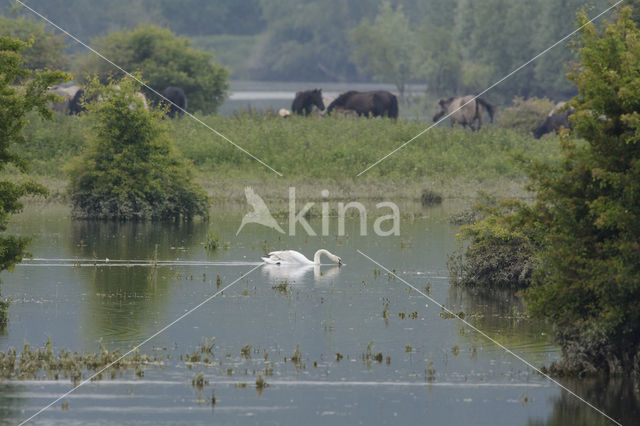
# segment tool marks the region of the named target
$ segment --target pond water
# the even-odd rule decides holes
[[[467,320],[535,365],[547,365],[560,355],[549,339],[550,326],[524,318],[519,300],[512,294],[479,295],[448,285],[446,259],[455,246],[457,227],[449,224],[447,206],[426,210],[422,218],[402,221],[400,237],[360,236],[358,220],[348,221],[346,237],[309,237],[299,229],[299,235],[290,238],[251,223],[235,236],[242,214],[219,218],[208,224],[175,224],[72,221],[65,208],[33,208],[14,218],[11,229],[22,235],[33,235],[32,258],[2,276],[2,295],[10,298],[9,325],[0,337],[0,350],[44,345],[49,337],[55,350],[98,351],[100,339],[108,349],[129,350],[255,267],[265,250],[296,249],[310,257],[321,246],[340,256],[346,264],[341,269],[330,265],[300,269],[262,265],[141,347],[140,352],[165,354],[163,366],[147,366],[142,377],[131,371],[86,384],[29,422],[37,425],[124,424],[142,425],[205,424],[271,425],[380,424],[497,425],[605,425],[611,422],[457,320],[445,318],[440,307],[378,268],[357,249],[391,269],[408,282],[456,312],[463,311]],[[0,382],[0,425],[18,424],[72,388],[70,379]],[[579,381],[565,384],[624,424],[633,424],[639,412],[628,383],[602,383]],[[213,364],[188,364],[180,357],[194,352],[214,336]],[[209,230],[219,232],[223,247],[211,254],[203,245]],[[203,387],[191,383],[200,372],[205,376]],[[266,387],[256,387],[258,374],[266,381]]]
[[[251,109],[261,111],[271,110],[276,111],[282,108],[290,110],[296,92],[318,88],[322,89],[323,97],[330,99],[336,98],[339,94],[349,90],[365,91],[378,90],[386,90],[396,94],[397,90],[394,85],[370,83],[341,83],[313,82],[272,82],[250,81],[232,81],[230,85],[229,96],[219,109],[219,113],[223,115],[230,115],[239,110]],[[406,87],[406,97],[419,97],[425,95],[426,85],[413,84]]]

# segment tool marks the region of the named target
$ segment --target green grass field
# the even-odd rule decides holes
[[[431,129],[358,178],[360,172],[427,128],[429,123],[414,121],[334,117],[292,117],[284,119],[273,115],[243,112],[231,117],[215,116],[198,116],[201,120],[281,173],[281,177],[188,116],[168,122],[170,133],[177,147],[195,166],[199,180],[215,200],[244,200],[243,186],[251,185],[273,194],[286,197],[288,185],[294,185],[317,197],[320,186],[330,189],[332,195],[348,194],[352,197],[411,199],[419,198],[423,189],[438,191],[446,198],[474,197],[481,190],[505,196],[521,196],[526,176],[522,163],[515,160],[515,156],[551,162],[560,153],[554,136],[537,140],[531,136],[491,125],[478,132],[440,127]],[[32,115],[25,133],[28,142],[16,149],[31,165],[30,174],[54,187],[54,194],[63,192],[65,179],[64,164],[82,149],[91,126],[86,118],[58,115],[48,123]]]

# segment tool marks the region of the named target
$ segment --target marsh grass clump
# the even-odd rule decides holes
[[[210,231],[207,234],[206,241],[204,245],[204,248],[208,251],[214,252],[215,251],[220,247],[220,238],[218,234],[214,232]]]
[[[296,345],[296,349],[290,359],[296,368],[304,368],[304,364],[302,362],[302,354],[300,350],[298,345]]]
[[[423,207],[427,207],[441,204],[443,199],[442,194],[432,190],[424,189],[421,194],[420,200]]]
[[[10,348],[5,352],[0,352],[0,378],[8,380],[29,380],[38,379],[45,375],[48,379],[57,380],[61,377],[69,378],[74,384],[81,380],[84,373],[101,370],[109,365],[111,370],[110,378],[115,378],[116,371],[122,373],[128,370],[134,370],[140,378],[140,372],[149,365],[162,365],[164,356],[160,355],[152,356],[136,351],[124,358],[119,350],[110,351],[99,341],[100,348],[98,352],[71,353],[63,348],[56,354],[49,339],[45,346],[33,349],[27,342],[19,355],[14,348]],[[103,375],[97,375],[93,380],[103,380]]]
[[[272,289],[276,290],[281,293],[286,295],[290,294],[290,283],[285,279],[278,284],[274,286],[272,286]]]
[[[196,388],[201,392],[204,390],[204,386],[209,384],[209,381],[205,379],[204,373],[203,372],[199,372],[193,379],[192,377],[192,386]]]
[[[251,357],[251,350],[252,346],[249,344],[245,344],[247,345],[242,346],[241,351],[241,356],[246,359],[250,359]]]

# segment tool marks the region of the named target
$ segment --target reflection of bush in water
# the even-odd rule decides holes
[[[155,248],[157,244],[158,260],[175,258],[176,249],[190,249],[198,247],[205,237],[207,232],[207,224],[199,222],[184,222],[178,223],[102,221],[84,220],[73,221],[71,229],[72,236],[68,241],[70,251],[80,258],[102,258],[135,259],[152,260],[155,255]]]
[[[615,419],[623,425],[637,424],[640,404],[640,395],[637,390],[637,384],[630,377],[618,379],[591,378],[563,380],[562,384],[566,386],[589,402]],[[553,410],[546,420],[534,419],[529,419],[526,426],[563,426],[570,425],[593,426],[607,426],[613,423],[595,410],[573,396],[565,392],[561,392],[559,396],[553,400]]]

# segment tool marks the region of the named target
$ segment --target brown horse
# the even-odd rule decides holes
[[[387,91],[375,91],[365,92],[349,91],[342,94],[331,103],[327,109],[327,113],[332,113],[330,112],[339,107],[345,110],[353,110],[360,116],[386,117],[397,119],[398,115],[398,105],[396,96]]]
[[[323,112],[325,108],[325,106],[323,102],[321,89],[315,89],[307,91],[301,91],[297,92],[292,104],[291,108],[293,113],[301,115],[303,114],[307,116],[311,113],[314,105]]]
[[[436,106],[436,113],[433,118],[433,121],[436,122],[446,114],[450,114],[449,118],[451,123],[451,127],[454,127],[456,123],[460,123],[464,127],[468,126],[473,130],[479,130],[482,125],[482,114],[480,106],[484,107],[487,111],[490,117],[491,122],[493,122],[493,118],[496,108],[493,104],[481,98],[470,95],[462,97],[453,97],[446,100],[441,99]]]

